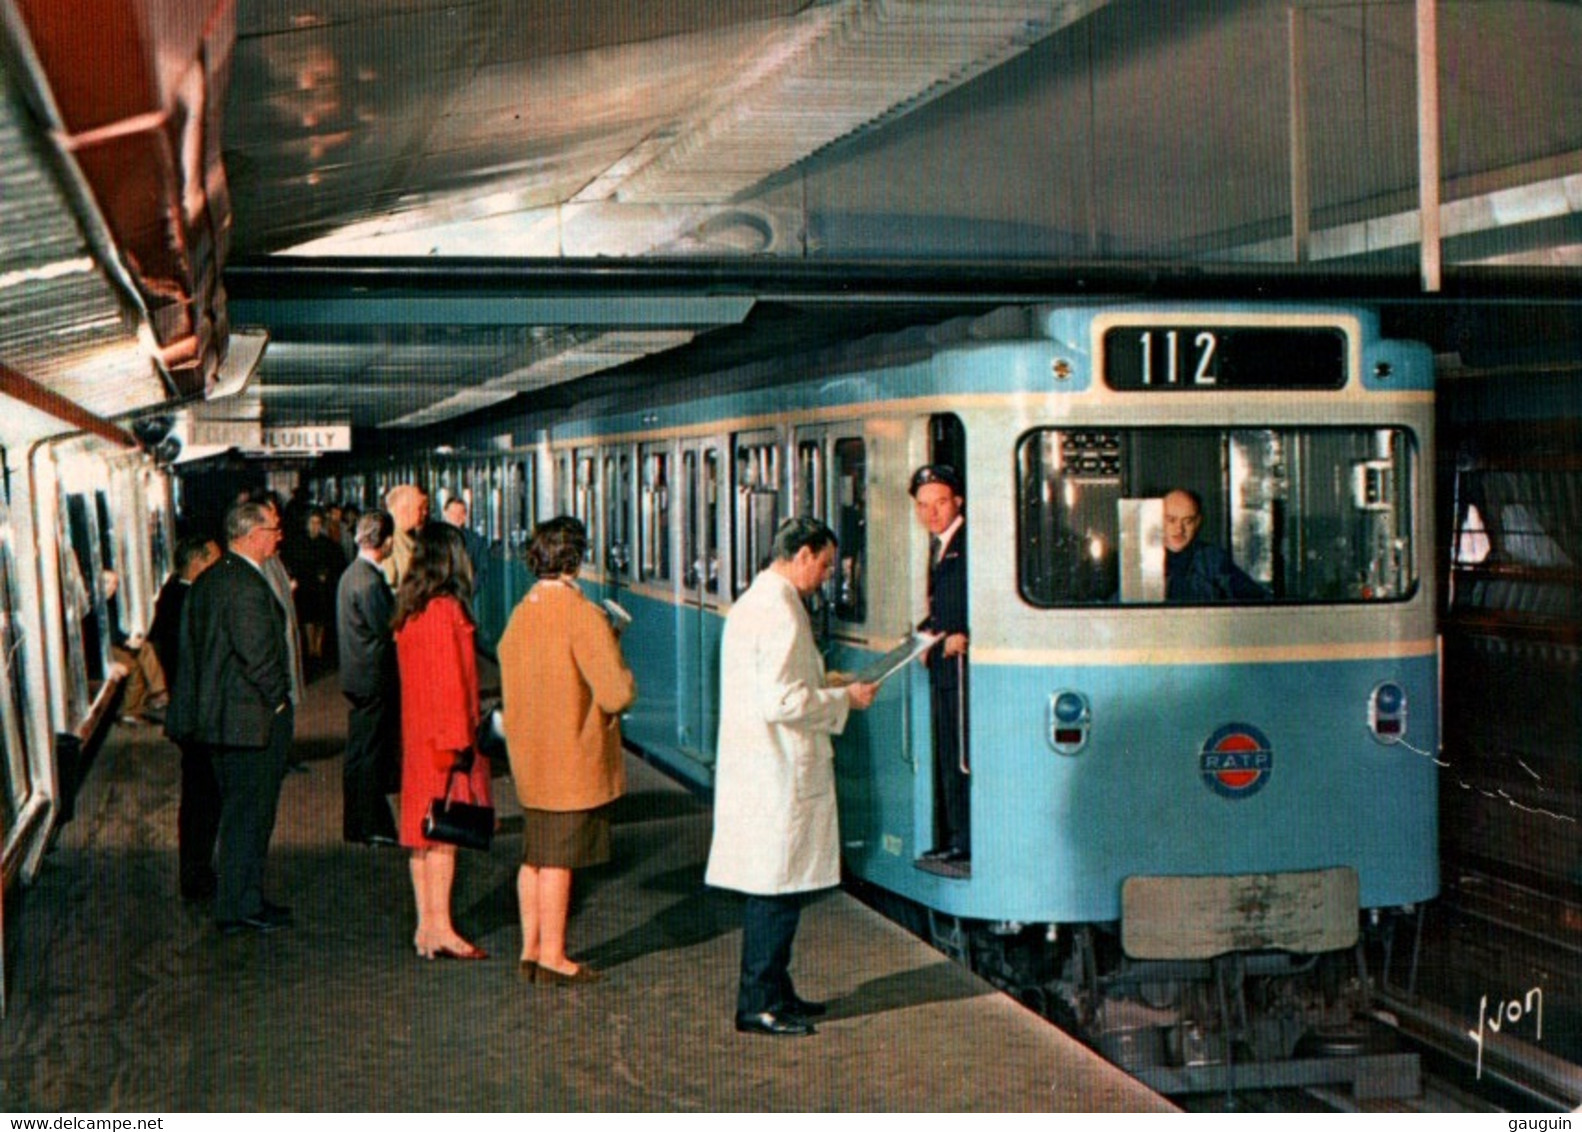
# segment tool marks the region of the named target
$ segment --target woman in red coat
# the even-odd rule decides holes
[[[400,677],[402,750],[400,842],[412,850],[410,866],[417,911],[416,952],[424,958],[485,959],[487,954],[461,937],[453,926],[450,906],[457,847],[424,838],[420,824],[431,802],[444,794],[451,767],[472,748],[479,715],[478,685],[474,649],[474,625],[469,611],[471,572],[460,531],[444,523],[428,523],[419,531],[410,568],[398,591],[393,624]],[[456,783],[456,800],[490,805],[490,773],[486,759],[474,757],[470,772]]]

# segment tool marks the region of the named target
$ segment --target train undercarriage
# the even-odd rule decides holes
[[[1417,1053],[1397,1050],[1373,1020],[1379,992],[1411,997],[1422,927],[1421,908],[1368,913],[1353,948],[1310,955],[1276,951],[1233,952],[1208,960],[1136,960],[1123,953],[1116,924],[1051,925],[965,920],[909,904],[898,912],[894,894],[881,894],[880,910],[1139,1079],[1167,1095],[1349,1084],[1357,1098],[1417,1096],[1422,1076]],[[858,893],[873,904],[876,893]]]

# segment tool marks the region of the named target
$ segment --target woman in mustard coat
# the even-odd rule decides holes
[[[565,940],[573,868],[605,863],[611,857],[608,805],[623,793],[626,784],[618,715],[635,700],[635,682],[604,611],[583,595],[575,580],[587,548],[586,528],[575,518],[558,517],[537,526],[527,554],[538,581],[513,612],[498,648],[502,687],[503,724],[513,778],[524,812],[524,855],[517,881],[523,937],[521,976],[542,985],[593,982],[601,977],[595,969],[567,958]]]

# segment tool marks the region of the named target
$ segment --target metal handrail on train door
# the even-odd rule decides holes
[[[958,670],[956,689],[958,704],[956,715],[958,765],[960,772],[965,776],[971,776],[967,744],[966,714],[967,702],[966,680],[967,674],[964,654],[958,653],[955,658]]]
[[[901,759],[907,766],[915,768],[916,762],[912,754],[912,738],[911,717],[913,709],[913,663],[905,664],[903,703],[901,714]]]

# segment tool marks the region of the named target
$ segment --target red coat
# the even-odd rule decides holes
[[[455,753],[472,746],[479,717],[478,683],[474,649],[474,627],[456,598],[444,596],[432,600],[420,613],[408,619],[395,636],[400,682],[402,729],[402,768],[399,841],[407,847],[424,848],[437,844],[422,837],[421,823],[431,801],[443,794]],[[476,757],[467,786],[457,781],[457,800],[490,804],[490,771],[487,759]]]

